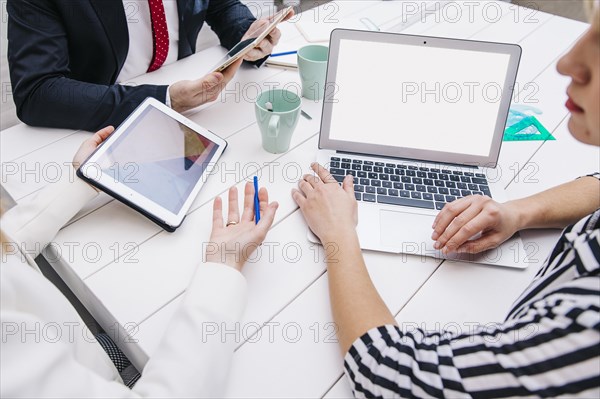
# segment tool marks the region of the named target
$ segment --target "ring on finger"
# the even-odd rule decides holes
[[[226,225],[226,227],[233,226],[238,224],[238,222],[234,221],[228,221]]]

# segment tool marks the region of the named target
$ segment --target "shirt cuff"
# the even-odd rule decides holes
[[[61,228],[80,211],[83,206],[99,194],[94,188],[76,176],[74,168],[68,163],[63,170],[59,181],[49,184],[43,189],[32,195],[21,200],[2,217],[2,229],[33,258],[53,239]]]
[[[600,180],[600,173],[595,173],[591,174],[584,176],[582,177],[592,177],[597,179]]]
[[[356,339],[348,351],[345,356],[345,362],[347,367],[352,364],[359,364],[362,358],[369,354],[370,348],[375,344],[379,343],[383,340],[382,338],[381,329],[385,329],[387,327],[383,326],[384,327],[375,327],[368,331],[360,337]]]
[[[167,87],[166,94],[165,103],[169,108],[173,108],[171,106],[170,89],[170,85],[168,86]]]
[[[210,307],[209,313],[214,314],[219,314],[223,320],[238,322],[241,318],[245,309],[247,290],[245,277],[238,271],[227,265],[216,263],[202,263],[198,267],[187,291],[184,301],[191,307],[200,307],[207,311]]]
[[[368,396],[364,394],[365,390],[370,391],[374,397],[383,397],[380,388],[375,382],[380,377],[375,373],[385,354],[386,350],[390,344],[384,338],[384,334],[390,338],[393,342],[400,342],[400,333],[396,326],[390,325],[373,328],[354,341],[344,358],[344,370],[351,384],[352,390],[356,398]]]

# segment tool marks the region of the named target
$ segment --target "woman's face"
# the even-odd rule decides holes
[[[569,76],[572,80],[567,91],[569,98],[566,105],[571,114],[568,126],[571,133],[576,139],[587,144],[600,146],[600,31],[596,20],[594,24],[566,55],[562,57],[558,63],[557,68],[562,75]]]

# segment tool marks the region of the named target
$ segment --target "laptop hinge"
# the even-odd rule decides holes
[[[390,159],[409,162],[413,162],[417,163],[419,162],[423,163],[427,163],[439,165],[446,165],[456,167],[468,168],[472,169],[476,169],[480,168],[476,165],[472,165],[451,163],[422,159],[414,159],[397,157],[389,156],[383,156],[371,154],[360,153],[344,151],[334,151],[338,154],[346,154],[351,155],[364,156],[373,158]]]

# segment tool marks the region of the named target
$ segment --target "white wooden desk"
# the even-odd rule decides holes
[[[193,205],[182,227],[175,234],[168,234],[127,207],[102,195],[86,206],[63,230],[43,254],[106,330],[128,331],[134,343],[122,347],[140,369],[155,349],[197,263],[202,259],[202,243],[209,239],[212,199],[234,185],[241,187],[248,178],[256,174],[281,206],[260,255],[243,269],[250,289],[247,309],[238,333],[239,339],[227,394],[231,397],[350,397],[348,384],[342,376],[342,359],[333,332],[323,251],[308,242],[303,220],[289,193],[315,156],[322,104],[304,100],[303,108],[314,120],[301,119],[288,153],[274,156],[262,150],[252,104],[259,91],[274,86],[300,87],[296,70],[243,68],[218,101],[188,113],[190,118],[228,140],[229,148]],[[568,81],[555,71],[555,62],[587,28],[584,24],[502,3],[483,2],[470,9],[460,3],[425,16],[422,21],[406,27],[401,15],[391,12],[403,2],[352,1],[335,3],[335,17],[346,20],[367,15],[384,30],[402,30],[406,33],[518,43],[524,50],[518,81],[519,103],[532,104],[544,112],[538,119],[558,138],[553,142],[505,142],[500,155],[499,174],[511,197],[526,195],[598,169],[598,151],[575,143],[566,130],[565,89]],[[384,300],[400,322],[426,327],[468,328],[473,323],[501,322],[507,309],[536,271],[536,266],[523,271],[439,261],[433,259],[367,252],[363,253],[373,279]],[[67,173],[72,155],[89,133],[64,130],[31,128],[22,124],[1,133],[2,183],[16,200],[27,197],[53,180],[56,173]],[[225,52],[220,48],[212,48],[137,79],[135,83],[168,83],[201,75]],[[525,232],[526,242],[539,246],[538,259],[541,264],[558,232]],[[573,155],[574,172],[563,172],[553,158],[559,152]],[[284,41],[301,41],[300,34],[289,23],[282,27]],[[322,18],[326,5],[301,17]]]

